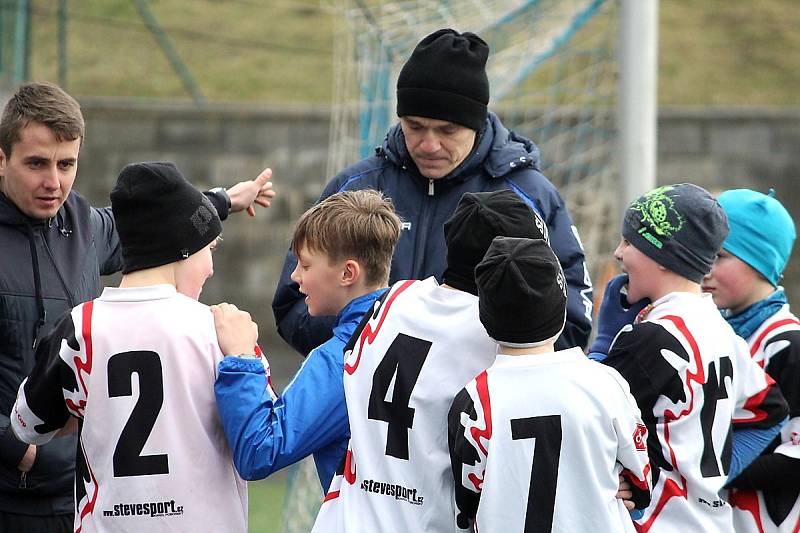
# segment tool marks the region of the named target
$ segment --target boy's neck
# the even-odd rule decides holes
[[[657,284],[653,293],[648,296],[652,302],[656,302],[665,296],[672,293],[688,293],[698,295],[702,295],[702,289],[700,283],[692,281],[680,275],[670,271],[661,271],[660,283]]]
[[[368,285],[363,283],[357,283],[346,288],[346,294],[344,299],[345,301],[341,308],[336,312],[339,313],[354,300],[360,297],[380,289],[387,288],[387,283],[380,283],[372,285]]]
[[[168,264],[157,267],[135,271],[123,275],[119,288],[130,288],[143,287],[166,284],[176,286],[175,272],[172,264]]]
[[[552,353],[556,351],[555,348],[554,343],[547,343],[540,346],[524,348],[516,348],[500,345],[498,345],[498,353],[503,355],[516,356],[539,355]]]

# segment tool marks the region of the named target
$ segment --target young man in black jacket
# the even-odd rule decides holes
[[[100,277],[121,270],[121,253],[111,208],[96,209],[72,189],[76,176],[79,153],[84,134],[84,122],[78,102],[55,85],[44,83],[30,83],[21,86],[8,102],[0,120],[0,294],[0,531],[35,533],[71,532],[73,524],[73,487],[76,459],[80,454],[76,436],[67,436],[38,447],[20,443],[9,428],[9,416],[19,385],[33,367],[36,345],[63,313],[80,303],[97,297],[101,291]],[[275,193],[269,180],[272,171],[267,169],[254,180],[239,183],[226,192],[222,189],[206,193],[224,220],[228,213],[246,209],[253,215],[253,202],[266,207]]]

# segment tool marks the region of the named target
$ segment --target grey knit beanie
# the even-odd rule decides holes
[[[704,189],[689,182],[656,188],[640,197],[629,206],[625,214],[622,226],[622,236],[639,250],[662,266],[692,281],[700,283],[704,275],[709,273],[729,229],[726,215],[719,203]]]

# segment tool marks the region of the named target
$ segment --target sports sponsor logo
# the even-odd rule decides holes
[[[633,435],[633,439],[634,445],[637,451],[647,451],[646,443],[646,439],[647,431],[646,426],[641,424],[637,424],[636,428]]]
[[[372,493],[384,495],[392,497],[396,500],[405,501],[413,505],[423,505],[423,496],[418,495],[418,489],[406,487],[396,484],[383,482],[366,479],[361,482],[360,489],[368,493]]]
[[[724,507],[729,504],[723,500],[718,500],[708,501],[704,499],[699,497],[698,502],[712,508],[719,508]]]
[[[138,503],[121,503],[115,504],[111,510],[103,510],[103,517],[133,516],[156,517],[174,516],[182,515],[184,511],[182,505],[177,505],[174,499],[169,501],[150,502]]]
[[[15,404],[15,407],[14,412],[19,423],[23,428],[27,428],[27,425],[24,419],[21,415],[17,409]]]

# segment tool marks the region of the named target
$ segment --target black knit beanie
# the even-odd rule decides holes
[[[216,210],[207,198],[188,181],[172,162],[144,162],[127,165],[120,172],[117,183],[110,195],[113,214],[122,247],[123,265],[123,274],[172,263],[186,258],[205,247],[221,234],[222,226]]]
[[[513,347],[534,347],[556,339],[565,326],[567,297],[565,278],[557,258],[547,243],[540,239],[497,237],[493,241],[484,258],[475,269],[479,300],[479,317],[489,336],[500,344]]]
[[[479,132],[483,127],[487,117],[487,106],[490,96],[488,79],[485,68],[489,52],[489,46],[477,35],[467,32],[463,34],[451,29],[441,29],[425,37],[415,48],[400,72],[397,83],[397,115],[401,117],[409,115],[447,121],[462,125]]]
[[[628,207],[622,225],[622,236],[636,248],[662,266],[696,283],[700,283],[704,275],[709,273],[729,229],[724,210],[708,191],[694,184],[682,183],[657,188],[641,196]]]
[[[517,194],[509,190],[466,194],[462,196],[453,214],[445,223],[444,228],[447,251],[447,266],[442,278],[444,283],[455,288],[477,295],[474,274],[475,267],[483,258],[493,239],[498,236],[535,238],[548,240],[548,232],[544,222]]]

